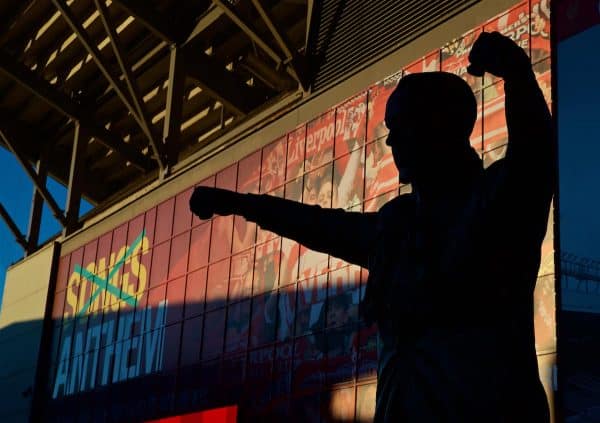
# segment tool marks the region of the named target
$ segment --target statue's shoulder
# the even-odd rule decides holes
[[[404,213],[414,209],[416,203],[416,199],[415,194],[409,193],[407,194],[402,194],[394,198],[383,205],[378,212],[381,216],[385,216],[389,214],[397,215],[397,213]]]
[[[399,231],[403,227],[411,223],[415,214],[416,204],[416,196],[411,193],[400,195],[384,204],[378,211],[378,229],[389,231],[392,227]]]

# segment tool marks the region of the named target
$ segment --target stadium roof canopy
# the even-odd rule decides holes
[[[312,0],[36,0],[0,1],[0,144],[14,154],[37,187],[37,209],[45,201],[68,233],[78,227],[79,199],[83,196],[95,205],[109,202],[127,190],[168,174],[173,165],[197,151],[232,128],[289,93],[308,86],[305,57]],[[64,212],[44,186],[47,174],[68,186],[68,199]],[[30,234],[13,233],[26,250],[35,248],[37,242],[36,225],[30,224]],[[10,217],[0,204],[0,212],[10,225]],[[39,220],[35,215],[36,203],[34,199],[31,218]]]

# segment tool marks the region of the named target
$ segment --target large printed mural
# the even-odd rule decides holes
[[[113,420],[148,419],[231,404],[239,406],[239,419],[293,416],[300,421],[368,421],[373,415],[376,380],[377,339],[375,327],[366,327],[358,318],[367,270],[304,247],[232,215],[203,221],[189,214],[188,201],[194,186],[184,191],[61,258],[52,315],[54,323],[47,414],[57,420],[101,415]],[[502,82],[489,78],[475,78],[466,73],[469,49],[481,30],[507,33],[529,52],[539,81],[550,101],[549,16],[548,2],[544,0],[522,3],[358,94],[198,184],[254,193],[265,193],[306,203],[357,211],[374,211],[410,187],[400,186],[389,148],[384,144],[387,130],[383,121],[386,100],[403,74],[439,70],[456,73],[467,80],[478,98],[479,114],[471,142],[486,165],[503,156],[507,140]],[[554,354],[554,286],[551,231],[543,249],[543,263],[536,293],[536,342],[539,354]]]

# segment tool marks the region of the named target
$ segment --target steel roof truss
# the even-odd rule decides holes
[[[139,114],[136,108],[132,105],[129,97],[122,88],[119,79],[112,74],[95,44],[82,25],[73,14],[70,8],[64,0],[51,0],[80,41],[91,56],[102,73],[136,121],[148,139],[155,154],[155,157],[161,167],[163,166],[162,159],[163,156],[158,145],[155,141],[149,128],[146,126],[144,121]]]
[[[155,10],[148,6],[151,4],[146,0],[115,0],[116,3],[128,13],[136,18],[158,37],[169,44],[178,43],[182,40],[179,29],[175,27],[159,13]]]
[[[14,154],[21,166],[29,177],[40,194],[46,202],[54,216],[61,224],[64,228],[66,225],[66,219],[62,211],[48,190],[45,185],[45,178],[41,178],[39,174],[31,167],[24,155],[17,146],[14,140],[10,139],[2,129],[0,129],[0,136],[10,151]]]
[[[31,251],[35,251],[38,246],[43,206],[43,198],[38,189],[34,186],[33,190],[27,236],[28,247],[26,250],[26,255]],[[46,148],[37,162],[36,166],[37,174],[45,187],[46,184],[48,165],[47,149]]]
[[[5,208],[1,202],[0,205],[0,215],[15,238],[16,242],[20,244],[25,251],[29,251],[29,245],[27,240],[23,234],[20,231],[18,227],[8,212]]]
[[[85,165],[84,161],[85,151],[89,140],[80,124],[76,121],[75,126],[70,166],[66,206],[66,224],[63,232],[65,236],[69,235],[79,228],[79,215],[82,193],[85,177]]]
[[[161,169],[166,166],[166,157],[162,141],[154,132],[145,105],[141,96],[140,91],[130,66],[126,58],[114,25],[110,18],[108,10],[103,0],[94,0],[97,9],[106,32],[109,37],[111,45],[120,68],[123,75],[132,100],[138,115],[140,119],[140,123],[144,132],[148,138]]]
[[[305,71],[304,58],[294,51],[289,40],[287,38],[284,33],[279,30],[268,13],[264,8],[259,0],[252,0],[253,5],[259,13],[262,19],[286,56],[286,63],[289,66],[291,75],[299,82],[304,90],[308,90],[308,84],[305,75]]]
[[[52,107],[73,120],[79,121],[82,125],[86,127],[90,134],[107,147],[117,152],[125,159],[143,171],[149,171],[153,167],[151,161],[144,155],[131,146],[123,142],[120,137],[108,130],[103,126],[94,121],[93,117],[82,110],[82,106],[59,91],[46,81],[40,78],[32,71],[4,52],[0,51],[0,71],[43,100]]]
[[[224,12],[234,23],[274,61],[279,68],[283,61],[279,54],[272,49],[267,42],[262,39],[255,29],[238,14],[227,2],[220,0],[212,0],[215,5],[221,8]]]
[[[185,82],[185,65],[183,61],[183,51],[175,45],[171,45],[167,94],[166,95],[165,115],[163,127],[163,137],[168,153],[168,167],[176,162],[180,146],[182,117]],[[167,174],[170,169],[166,169]]]

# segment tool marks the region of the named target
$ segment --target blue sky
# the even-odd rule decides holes
[[[33,185],[13,155],[0,146],[0,196],[0,200],[19,227],[22,233],[26,233],[27,229],[33,191]],[[23,251],[3,221],[0,221],[0,309],[1,311],[6,270],[10,265],[23,257]],[[60,226],[46,206],[44,206],[40,239],[41,243],[61,230]],[[63,208],[66,200],[66,188],[50,178],[47,185],[50,191],[54,196],[58,204]],[[90,208],[89,203],[83,201],[81,208],[81,213],[87,212]]]

